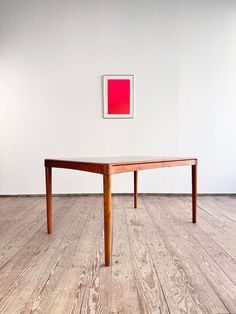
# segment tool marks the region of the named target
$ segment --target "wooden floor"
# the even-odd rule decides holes
[[[45,202],[44,197],[0,197],[0,313],[59,313],[63,314],[70,313],[203,313],[236,313],[236,196],[199,196],[197,225],[191,223],[191,199],[186,196],[143,196],[139,197],[139,209],[133,209],[133,200],[131,196],[113,196],[113,238],[112,267],[104,267],[103,250],[103,196],[53,197],[54,213],[54,230],[51,236],[46,235]]]

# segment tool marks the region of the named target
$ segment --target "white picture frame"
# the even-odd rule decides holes
[[[132,74],[128,74],[126,75],[103,75],[103,117],[107,119],[113,119],[111,118],[122,119],[133,119],[134,117],[134,75]],[[124,84],[128,85],[127,79],[129,82],[129,112],[123,112],[122,114],[122,109],[121,108],[119,104],[115,105],[111,104],[111,96],[108,100],[108,97],[109,93],[112,93],[111,84],[112,82],[114,86],[115,81],[116,81],[117,88],[116,86],[116,92],[118,96],[118,98],[122,98],[118,91],[119,90],[119,86],[121,86],[121,93],[124,92],[125,93],[124,97],[128,98],[127,92],[127,88],[123,91],[122,86]],[[124,111],[128,111],[128,102],[127,104],[128,99],[126,99],[126,104],[122,107]],[[114,111],[115,106],[117,106],[117,110],[121,112],[118,113],[108,112],[112,110]],[[124,81],[122,82],[118,82],[119,80]],[[114,98],[116,96],[113,96],[113,100]]]

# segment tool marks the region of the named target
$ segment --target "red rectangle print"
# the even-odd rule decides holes
[[[107,83],[108,85],[108,114],[130,114],[130,80],[128,79],[108,79]]]

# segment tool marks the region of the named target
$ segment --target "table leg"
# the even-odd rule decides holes
[[[197,207],[197,165],[192,165],[192,222],[195,223],[196,223]]]
[[[46,184],[46,197],[47,215],[47,230],[48,234],[51,234],[52,232],[52,171],[51,167],[47,167],[45,168]]]
[[[111,252],[111,175],[103,175],[103,179],[104,199],[104,238],[105,256],[105,266],[110,266]]]
[[[137,208],[138,196],[138,171],[134,171],[134,208]]]

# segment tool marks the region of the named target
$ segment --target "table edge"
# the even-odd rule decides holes
[[[194,157],[187,158],[182,158],[177,159],[155,160],[126,162],[100,163],[88,161],[75,161],[71,160],[49,159],[44,159],[44,167],[61,168],[79,170],[84,171],[103,174],[111,174],[127,172],[140,170],[151,169],[166,167],[181,166],[194,165],[198,165],[198,159]]]

